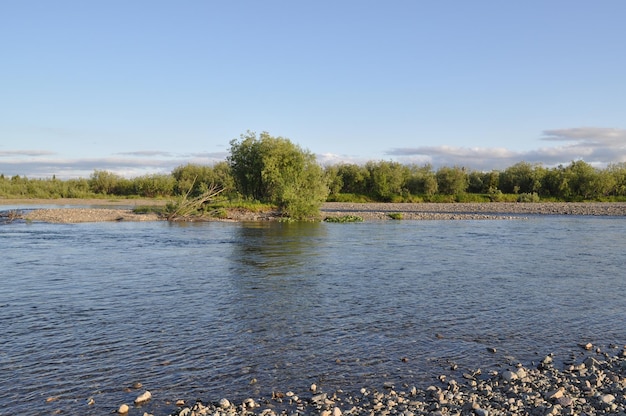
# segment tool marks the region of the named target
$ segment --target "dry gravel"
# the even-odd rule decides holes
[[[530,215],[582,215],[605,216],[626,216],[626,203],[325,203],[322,208],[322,217],[335,217],[347,215],[359,216],[366,220],[390,220],[389,214],[401,213],[403,219],[408,220],[517,219]],[[38,209],[31,211],[25,211],[24,218],[28,220],[56,223],[70,223],[120,221],[155,221],[161,219],[155,214],[134,214],[127,205],[159,205],[162,201],[124,201],[91,201],[81,200],[70,202],[73,206],[84,204],[90,206],[83,208],[66,208]],[[257,214],[233,209],[226,220],[237,221],[248,221],[269,220],[278,218],[277,213],[269,213]],[[106,205],[106,207],[94,207],[97,205]],[[116,208],[115,205],[125,206]]]
[[[527,215],[583,215],[606,216],[626,216],[626,203],[368,203],[364,204],[348,203],[325,203],[323,209],[323,215],[330,216],[357,215],[367,219],[387,220],[390,213],[402,213],[403,219],[509,219]]]

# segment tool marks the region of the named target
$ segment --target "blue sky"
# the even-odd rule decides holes
[[[181,1],[137,0],[67,1],[0,0],[0,173],[36,177],[87,177],[97,168],[128,176],[168,172],[185,163],[212,163],[226,158],[230,141],[249,130],[285,137],[316,154],[320,163],[361,163],[374,159],[443,166],[459,165],[480,170],[502,169],[524,160],[549,166],[581,159],[598,166],[626,161],[626,24],[626,4],[623,0],[431,1]]]

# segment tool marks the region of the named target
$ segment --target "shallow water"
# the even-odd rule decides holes
[[[352,224],[216,223],[188,224],[149,223],[41,224],[14,223],[0,226],[0,319],[3,334],[0,343],[0,410],[12,412],[104,414],[134,399],[140,392],[125,388],[140,381],[155,397],[141,410],[164,415],[175,408],[165,401],[204,399],[266,397],[274,390],[304,392],[312,382],[329,392],[338,388],[358,390],[362,386],[380,387],[385,381],[424,387],[456,362],[459,374],[468,369],[495,368],[508,361],[533,362],[552,352],[565,361],[581,341],[603,346],[626,343],[626,271],[622,268],[626,252],[626,220],[612,217],[537,216],[515,221],[405,221]]]

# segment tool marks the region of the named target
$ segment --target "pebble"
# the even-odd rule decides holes
[[[139,404],[144,403],[148,401],[152,398],[151,392],[150,391],[146,391],[140,395],[136,398],[134,402],[135,404]]]
[[[616,398],[614,395],[610,394],[605,394],[600,397],[600,400],[602,403],[609,404],[613,403],[616,399]]]
[[[121,414],[125,414],[129,412],[129,406],[127,404],[123,404],[121,405],[120,405],[117,411],[117,413]]]
[[[518,379],[518,375],[515,373],[511,371],[507,370],[507,371],[502,372],[502,378],[508,382],[510,382]]]
[[[626,415],[626,358],[620,349],[614,357],[604,353],[598,354],[593,347],[582,358],[574,359],[560,369],[562,358],[547,354],[537,366],[527,367],[519,363],[501,372],[491,371],[482,373],[479,369],[465,369],[462,374],[455,372],[434,379],[431,386],[421,390],[415,386],[403,385],[407,390],[397,389],[390,383],[384,383],[376,388],[368,385],[352,393],[339,390],[332,392],[322,392],[313,384],[310,389],[313,394],[308,400],[305,392],[302,400],[296,400],[297,392],[288,391],[280,396],[291,398],[286,400],[278,398],[253,400],[247,398],[239,407],[228,401],[229,406],[224,406],[226,398],[202,408],[187,407],[180,410],[172,416],[212,415],[225,416],[258,416],[309,415],[338,416],[365,415],[369,416],[462,415],[490,416],[504,414],[551,415],[593,415],[616,414]],[[256,410],[251,409],[263,406],[267,408]],[[582,371],[571,371],[577,367]]]

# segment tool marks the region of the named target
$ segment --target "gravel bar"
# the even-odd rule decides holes
[[[401,214],[403,220],[486,220],[519,219],[529,215],[580,215],[603,216],[626,216],[626,203],[430,203],[341,203],[331,202],[323,204],[321,211],[323,217],[359,216],[365,220],[373,221],[392,220],[390,214]],[[25,220],[55,223],[70,223],[120,221],[154,221],[162,219],[154,213],[136,214],[131,210],[112,207],[102,208],[65,208],[37,209],[24,212],[21,216]],[[278,213],[269,213],[257,214],[235,209],[230,211],[227,220],[234,221],[263,221],[281,218]]]
[[[518,219],[522,216],[531,215],[581,215],[604,216],[626,216],[626,203],[525,203],[383,203],[325,203],[322,210],[324,215],[337,217],[347,215],[359,216],[367,220],[391,220],[389,214],[401,213],[403,219],[427,220],[458,219]]]

